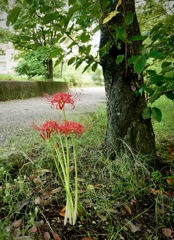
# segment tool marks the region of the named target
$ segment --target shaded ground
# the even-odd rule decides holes
[[[49,107],[49,103],[44,100],[41,96],[37,98],[33,98],[21,100],[15,100],[3,102],[0,102],[0,145],[3,145],[7,139],[13,135],[14,133],[23,134],[23,132],[31,129],[31,124],[34,122],[38,124],[43,123],[45,120],[59,118],[61,113]],[[70,92],[72,94],[81,94],[80,100],[75,103],[77,107],[75,111],[76,114],[86,113],[90,112],[94,112],[97,107],[103,103],[105,103],[105,96],[104,87],[97,87],[95,88],[91,88],[71,89]],[[70,114],[74,113],[70,107],[65,111]]]

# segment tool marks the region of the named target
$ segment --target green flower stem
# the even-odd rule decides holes
[[[75,202],[74,209],[73,222],[73,226],[76,222],[77,217],[77,213],[78,197],[78,179],[77,164],[77,159],[76,146],[74,136],[72,138],[73,150],[74,158],[75,174]]]
[[[54,162],[57,170],[62,183],[65,189],[65,182],[64,182],[62,174],[59,168],[59,165],[56,158],[52,148],[49,140],[46,140],[46,142],[49,148]]]
[[[64,107],[62,110],[63,112],[63,118],[65,122],[66,120],[66,115]]]

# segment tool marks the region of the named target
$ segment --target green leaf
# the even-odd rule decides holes
[[[63,59],[64,57],[62,54],[56,61],[54,65],[55,68]]]
[[[14,24],[18,18],[19,14],[20,14],[21,8],[19,7],[15,7],[11,10],[10,11],[7,17],[7,23],[6,21],[7,26],[8,26],[11,24],[9,23]]]
[[[156,101],[161,95],[161,93],[155,93],[149,98],[149,102],[152,103]]]
[[[99,52],[100,50],[100,56],[101,58],[105,56],[108,52],[111,47],[112,42],[110,41],[109,41],[101,48],[100,48]]]
[[[127,67],[128,66],[135,62],[135,60],[140,56],[134,56],[128,59]]]
[[[142,93],[145,91],[146,87],[146,84],[144,82],[141,87],[137,90],[136,95],[137,96],[140,94],[142,97]]]
[[[134,67],[134,71],[138,74],[140,74],[145,68],[146,64],[146,60],[147,60],[145,56],[140,56],[135,60]]]
[[[135,35],[130,39],[133,41],[138,41],[142,40],[142,41],[146,39],[148,37],[140,35]]]
[[[159,122],[162,120],[162,113],[160,109],[155,107],[153,107],[152,110],[152,114],[153,118]]]
[[[119,13],[120,13],[120,12],[116,10],[111,12],[110,12],[108,16],[103,20],[103,24],[106,24],[108,22]]]
[[[162,69],[167,67],[172,64],[170,63],[172,62],[163,62],[161,65],[161,67]]]
[[[156,34],[152,37],[152,41],[154,42],[160,38],[161,38],[161,34],[158,33]]]
[[[156,86],[161,86],[163,84],[164,80],[164,76],[160,75],[156,75],[152,76],[151,80],[150,78],[151,83],[158,85]]]
[[[34,0],[25,0],[27,3],[31,5],[33,1]]]
[[[74,63],[74,62],[76,58],[75,57],[71,57],[73,58],[69,59],[68,64],[68,66]]]
[[[93,34],[99,31],[100,30],[100,26],[98,24],[92,31]]]
[[[172,100],[174,100],[174,93],[172,92],[168,92],[164,94],[166,95],[166,97]]]
[[[83,60],[81,59],[79,59],[76,61],[75,68],[76,69],[82,64]]]
[[[86,65],[82,72],[83,73],[90,67],[91,63],[87,64],[89,65]]]
[[[58,19],[56,18],[60,15],[57,13],[51,13],[53,14],[48,14],[43,17],[43,24],[47,24],[51,22],[56,19]]]
[[[153,50],[149,53],[148,57],[150,57],[156,59],[162,59],[166,56],[164,54],[154,50]]]
[[[143,111],[142,115],[143,119],[150,119],[151,118],[152,112],[151,107],[147,107],[143,109]]]
[[[147,73],[151,76],[156,76],[156,71],[154,70],[147,70]]]
[[[54,58],[58,56],[59,54],[60,56],[61,50],[62,49],[54,49],[51,53],[51,54],[50,58]]]
[[[72,5],[76,3],[76,0],[68,0],[68,6]]]
[[[94,63],[92,66],[92,71],[95,72],[98,66],[98,63]]]
[[[124,55],[118,55],[116,59],[116,63],[117,65],[121,63],[123,61],[124,57]]]
[[[90,35],[89,35],[84,32],[80,35],[80,39],[82,43],[88,42],[90,39]]]
[[[116,38],[121,40],[124,41],[125,39],[125,31],[123,27],[119,27],[116,31]]]
[[[126,25],[128,25],[132,24],[134,17],[134,13],[130,12],[126,15],[125,21],[126,23]]]

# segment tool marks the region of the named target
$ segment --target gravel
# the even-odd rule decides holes
[[[59,119],[61,115],[60,116],[60,111],[57,111],[53,108],[51,108],[49,103],[45,99],[41,97],[36,97],[38,98],[33,98],[21,100],[21,99],[17,100],[13,100],[2,102],[0,102],[0,145],[2,146],[8,142],[8,139],[15,135],[21,135],[26,134],[32,129],[31,127],[32,123],[40,124],[49,119]],[[76,102],[75,106],[76,106],[74,110],[69,106],[66,107],[66,114],[77,114],[81,115],[81,114],[94,112],[100,105],[105,104],[105,92],[104,87],[94,87],[96,88],[91,88],[71,89],[69,92],[74,95],[75,94],[82,94],[79,101]]]

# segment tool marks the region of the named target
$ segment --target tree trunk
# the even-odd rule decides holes
[[[50,80],[48,81],[53,81],[53,61],[54,60],[50,59],[46,61],[45,62],[47,72],[46,75],[46,79]]]
[[[129,58],[139,54],[139,47],[141,46],[141,42],[126,43],[132,36],[141,34],[140,33],[139,25],[135,14],[134,19],[132,24],[126,27],[126,37],[124,42],[122,41],[116,43],[112,40],[112,45],[106,54],[100,58],[104,76],[107,105],[107,128],[105,142],[105,146],[107,153],[111,158],[115,158],[117,152],[131,149],[133,152],[137,152],[148,155],[154,154],[155,148],[155,138],[151,122],[151,120],[144,120],[142,117],[143,110],[146,106],[146,102],[145,95],[140,96],[136,96],[136,92],[143,82],[143,77],[136,74],[134,72],[133,66],[126,67],[127,61]],[[105,25],[101,24],[100,51],[104,47],[109,40],[111,40],[112,36],[116,36],[116,26],[125,26],[125,19],[122,14],[117,14],[114,18]],[[118,11],[122,12],[125,17],[127,13],[135,13],[135,7],[134,0],[123,0],[121,6],[119,6]],[[125,58],[122,63],[116,65],[116,56],[124,54]],[[109,11],[114,11],[118,0],[115,0],[113,8]]]

